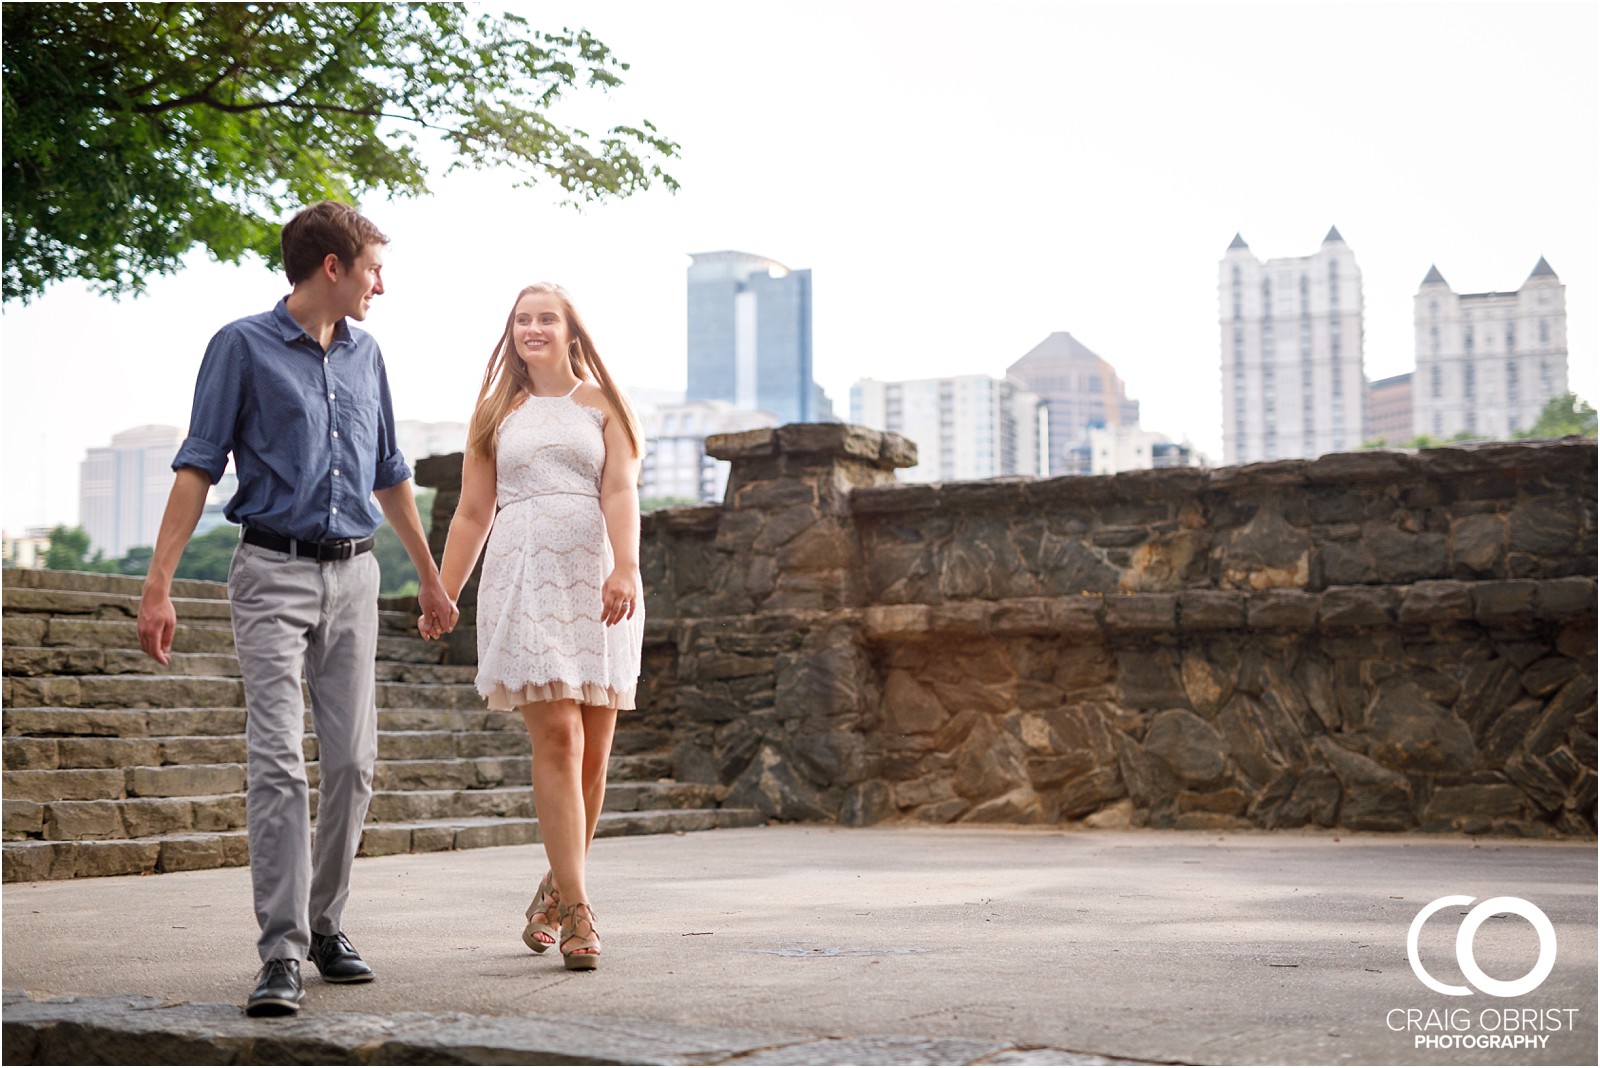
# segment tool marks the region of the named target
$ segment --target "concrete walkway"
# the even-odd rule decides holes
[[[598,841],[589,878],[607,949],[598,973],[568,975],[555,954],[535,958],[519,942],[523,910],[544,864],[536,846],[372,858],[358,862],[346,930],[380,976],[372,985],[334,988],[308,977],[305,1011],[292,1020],[250,1021],[237,1011],[256,969],[248,870],[232,869],[4,887],[5,1062],[48,1061],[92,1046],[132,1064],[203,1050],[258,1063],[309,1057],[327,1063],[1074,1063],[1593,1064],[1596,1060],[1596,844],[1429,837],[787,826]],[[1426,989],[1407,962],[1406,931],[1422,906],[1443,895],[1523,897],[1550,917],[1559,947],[1549,979],[1522,997],[1445,996]],[[1511,981],[1533,969],[1540,939],[1529,921],[1502,915],[1478,929],[1472,953],[1489,976]],[[1462,984],[1454,937],[1468,906],[1445,908],[1423,927],[1420,957],[1441,983]],[[1418,1035],[1451,1047],[1417,1047]]]

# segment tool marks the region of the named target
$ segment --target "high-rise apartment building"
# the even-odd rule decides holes
[[[663,499],[711,503],[723,500],[732,464],[706,454],[705,443],[707,436],[777,426],[779,421],[771,413],[738,409],[723,401],[680,401],[659,403],[640,403],[636,408],[645,441],[639,488],[640,500]]]
[[[889,382],[863,378],[850,387],[851,423],[901,434],[918,446],[919,464],[898,473],[902,481],[921,482],[980,479],[1006,475],[1046,476],[1050,471],[1044,448],[1049,439],[1049,415],[1044,403],[1014,378],[996,379],[981,375]]]
[[[153,546],[172,485],[173,474],[170,465],[185,436],[182,430],[172,426],[146,425],[114,434],[109,447],[90,449],[80,467],[80,522],[89,536],[92,551],[99,550],[109,557],[122,557],[134,546]]]
[[[1090,428],[1085,441],[1069,451],[1070,468],[1058,473],[1084,475],[1108,475],[1126,471],[1160,468],[1208,466],[1206,459],[1190,442],[1173,442],[1163,434],[1134,427]]]
[[[1542,256],[1517,292],[1454,293],[1436,266],[1431,267],[1414,299],[1416,376],[1413,387],[1413,432],[1445,439],[1463,431],[1479,437],[1508,438],[1534,424],[1547,401],[1567,391],[1567,352],[1564,286]]]
[[[1048,473],[1057,474],[1073,471],[1076,460],[1069,453],[1086,443],[1090,428],[1135,428],[1139,422],[1139,401],[1127,398],[1125,385],[1110,364],[1066,332],[1054,332],[1006,369],[1008,373],[1042,401],[1049,413]]]
[[[1354,256],[1335,227],[1330,229],[1318,251],[1310,256],[1258,260],[1241,237],[1237,234],[1219,264],[1219,314],[1224,425],[1224,462],[1231,465],[1284,458],[1309,457],[1358,447],[1364,427],[1363,324],[1362,276]]]
[[[1363,437],[1364,441],[1382,441],[1389,446],[1398,446],[1413,438],[1413,372],[1408,372],[1369,383],[1367,390],[1366,423]]]
[[[445,456],[464,451],[469,427],[467,423],[448,421],[436,422],[402,419],[395,423],[396,445],[409,464],[415,465],[417,461],[434,456]]]
[[[3,549],[0,554],[6,567],[25,569],[44,569],[51,542],[52,527],[32,527],[26,529],[22,535],[14,536],[8,533],[3,534]]]
[[[734,250],[693,254],[688,271],[687,345],[688,371],[686,401],[721,400],[739,409],[771,411],[782,423],[834,421],[831,405],[812,377],[812,291],[810,270],[791,270],[770,259]]]

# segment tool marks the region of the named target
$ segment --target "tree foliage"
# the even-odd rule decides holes
[[[414,595],[419,587],[419,576],[398,535],[386,519],[375,531],[374,555],[380,567],[380,596]],[[426,489],[416,493],[416,503],[425,531],[429,527],[436,490]]]
[[[1517,438],[1553,438],[1569,436],[1596,437],[1597,427],[1597,416],[1596,409],[1574,393],[1569,392],[1550,399],[1542,410],[1533,427],[1517,433]]]
[[[227,579],[233,556],[239,540],[239,527],[230,523],[222,523],[202,534],[192,537],[185,547],[174,573],[176,578],[223,582]]]
[[[700,506],[703,502],[697,498],[667,495],[663,496],[643,497],[640,502],[640,509],[642,513],[646,513],[665,508]]]
[[[201,244],[217,259],[236,263],[249,251],[276,262],[278,226],[296,206],[320,200],[426,192],[427,169],[418,151],[419,133],[437,134],[453,152],[449,168],[511,166],[522,185],[552,181],[572,204],[676,183],[660,164],[678,149],[646,120],[594,134],[556,122],[550,114],[571,92],[616,87],[628,66],[585,30],[538,31],[515,13],[473,15],[460,3],[111,3],[5,3],[3,10],[3,297],[27,301],[55,281],[78,276],[111,294],[138,292],[153,275],[174,272],[188,249]]]
[[[47,569],[106,572],[115,570],[115,561],[105,561],[102,553],[97,551],[90,557],[90,538],[84,527],[59,524],[51,530],[49,544],[44,565]]]
[[[1468,430],[1460,430],[1448,438],[1438,438],[1429,434],[1419,434],[1403,442],[1390,445],[1384,436],[1362,442],[1359,448],[1364,450],[1377,449],[1402,449],[1417,450],[1443,447],[1454,444],[1483,440],[1480,435]]]

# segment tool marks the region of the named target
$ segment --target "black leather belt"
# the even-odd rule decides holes
[[[375,538],[371,536],[361,539],[341,539],[319,542],[298,541],[263,530],[252,528],[246,528],[241,539],[248,544],[279,552],[293,552],[300,557],[314,559],[320,562],[346,560],[370,551],[374,546]]]

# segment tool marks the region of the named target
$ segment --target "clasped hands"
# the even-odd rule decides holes
[[[420,612],[417,625],[422,637],[428,640],[435,640],[451,632],[459,619],[459,611],[454,601],[448,596],[440,582],[436,578],[420,588],[418,597]]]

